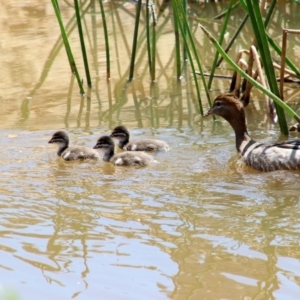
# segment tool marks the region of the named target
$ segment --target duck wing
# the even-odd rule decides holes
[[[296,150],[300,150],[300,139],[296,139],[298,140],[291,140],[278,143],[274,144],[273,146],[285,149]]]

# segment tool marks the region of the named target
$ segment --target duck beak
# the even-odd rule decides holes
[[[48,143],[53,143],[53,139],[50,139]]]
[[[214,114],[213,112],[213,108],[210,108],[206,113],[204,116],[205,117],[207,117]]]

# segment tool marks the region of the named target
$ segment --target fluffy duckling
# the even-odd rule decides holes
[[[135,152],[137,151],[130,152],[126,152],[115,154],[114,153],[114,146],[115,146],[112,138],[108,136],[103,136],[98,139],[97,143],[93,148],[103,153],[103,160],[109,162],[113,163],[114,165],[123,166],[145,166],[155,161],[152,156],[142,152]]]
[[[92,159],[97,160],[99,159],[99,155],[97,151],[91,148],[88,148],[83,146],[69,147],[69,140],[68,135],[64,132],[62,131],[58,131],[54,133],[52,137],[48,143],[53,143],[58,144],[59,148],[58,147],[57,155],[62,157],[65,161],[77,160]]]
[[[252,167],[261,171],[269,171],[289,169],[300,169],[300,139],[287,141],[270,145],[265,144],[254,141],[248,134],[244,108],[241,102],[232,94],[220,94],[214,101],[213,105],[206,115],[217,115],[227,120],[234,130],[236,139],[236,148],[247,165]]]
[[[116,127],[115,127],[110,136],[110,137],[115,138],[119,141],[118,145],[121,149],[129,151],[168,151],[169,149],[169,145],[165,142],[160,140],[150,139],[142,139],[131,142],[129,142],[130,134],[128,130],[125,126],[118,126]]]

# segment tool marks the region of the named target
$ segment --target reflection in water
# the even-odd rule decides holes
[[[145,50],[140,48],[136,77],[132,83],[127,83],[134,4],[114,1],[107,3],[112,39],[111,50],[115,58],[110,82],[106,82],[106,68],[101,23],[97,13],[97,2],[88,1],[86,25],[93,50],[94,85],[83,97],[79,96],[64,53],[51,3],[38,3],[11,1],[1,4],[0,21],[3,25],[3,61],[8,63],[0,71],[2,85],[0,139],[1,152],[0,221],[1,276],[0,284],[16,289],[22,297],[58,299],[98,299],[100,294],[103,299],[298,299],[300,281],[299,264],[299,172],[286,172],[260,173],[241,164],[235,150],[233,133],[229,125],[221,120],[199,118],[198,124],[193,121],[199,110],[188,68],[184,69],[182,81],[178,82],[174,77],[173,35],[167,22],[161,22],[172,13],[168,6],[160,7],[159,40],[157,63],[157,82],[151,83],[148,78]],[[65,162],[56,157],[56,150],[47,143],[53,132],[61,128],[67,129],[73,144],[93,146],[100,135],[107,133],[118,123],[128,126],[133,138],[152,137],[165,140],[172,147],[170,152],[155,154],[159,163],[146,168],[120,168],[104,162]],[[255,139],[273,141],[278,140],[278,128],[264,118],[263,101],[256,101],[246,110],[250,133]],[[80,68],[81,64],[72,8],[65,1],[61,7]],[[194,5],[190,12],[195,23],[221,11],[221,3]],[[294,4],[285,3],[276,14],[271,28],[276,31],[279,23],[293,22]],[[202,62],[208,67],[215,51],[199,36],[198,47],[205,55]],[[213,83],[213,95],[228,87],[229,82],[220,80]],[[218,23],[207,23],[211,31],[219,33]],[[296,46],[288,50],[299,60]],[[18,16],[7,23],[7,16]],[[234,27],[240,22],[237,17],[233,22]],[[242,37],[247,43],[247,32]],[[241,47],[236,43],[234,51]]]

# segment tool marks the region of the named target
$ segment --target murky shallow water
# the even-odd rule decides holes
[[[124,78],[120,78],[115,70],[111,83],[107,84],[101,75],[90,96],[91,109],[85,101],[81,114],[76,82],[68,97],[69,71],[63,48],[57,55],[41,86],[36,87],[49,53],[59,34],[51,4],[37,5],[28,0],[25,7],[18,1],[10,1],[11,4],[2,4],[0,15],[2,26],[11,14],[19,13],[19,18],[13,19],[2,42],[4,67],[0,72],[2,83],[0,141],[2,158],[0,162],[1,181],[0,192],[0,284],[7,290],[12,289],[23,299],[99,299],[254,299],[298,299],[300,281],[299,208],[299,172],[285,172],[260,173],[240,164],[235,149],[233,132],[225,122],[202,118],[199,123],[192,121],[195,114],[193,88],[187,77],[179,90],[171,78],[160,78],[153,89],[147,80],[136,79],[133,87],[124,88]],[[169,152],[156,155],[158,163],[146,168],[118,168],[103,162],[65,163],[56,157],[56,149],[47,143],[54,131],[61,128],[67,130],[73,144],[93,146],[100,135],[108,132],[119,122],[128,125],[134,138],[153,137],[167,141],[172,148]],[[256,113],[254,105],[247,109],[250,130],[253,137],[260,140],[273,141],[278,140],[278,127],[265,122],[263,113]],[[227,88],[228,82],[218,82],[214,88],[216,94],[223,85]],[[64,6],[63,12],[70,17],[72,13]],[[31,36],[38,23],[38,34]],[[105,65],[102,59],[99,63],[102,69]],[[124,20],[124,11],[118,11]],[[28,67],[22,66],[26,60]],[[48,43],[49,47],[40,47]]]

